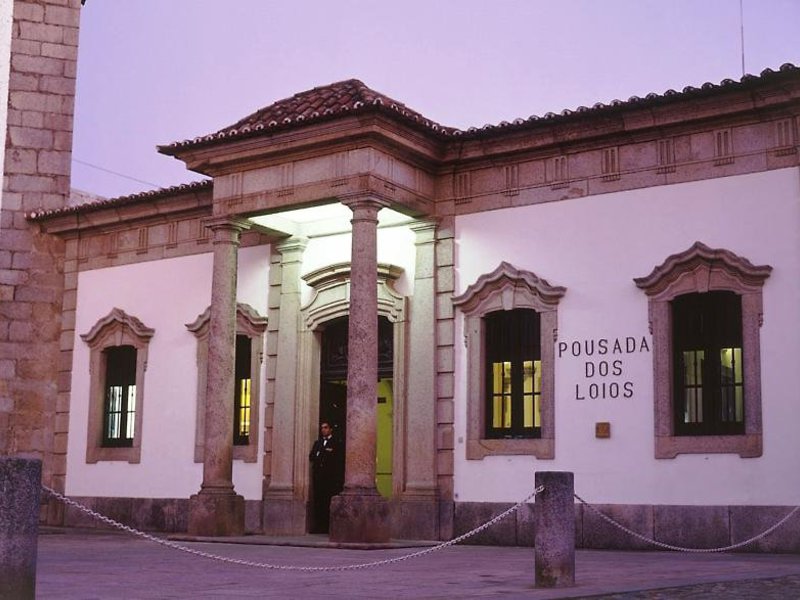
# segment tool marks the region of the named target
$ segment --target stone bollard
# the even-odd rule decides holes
[[[535,472],[535,487],[544,486],[544,491],[536,495],[534,508],[535,526],[535,586],[544,588],[567,587],[575,585],[575,520],[574,497],[574,475],[570,472]]]
[[[38,523],[39,516],[42,463],[37,459],[0,457],[0,598],[27,599],[35,598]]]

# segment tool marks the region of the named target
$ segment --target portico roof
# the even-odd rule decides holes
[[[308,122],[315,122],[343,116],[352,112],[383,111],[392,114],[408,124],[431,132],[449,134],[457,130],[455,128],[445,127],[425,117],[404,104],[370,88],[357,79],[349,79],[305,91],[275,102],[212,134],[166,145],[159,146],[159,152],[172,155],[182,149],[211,143],[231,138],[244,137],[266,131],[270,132],[297,127]]]

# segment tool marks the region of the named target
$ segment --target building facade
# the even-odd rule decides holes
[[[277,102],[214,134],[160,147],[209,181],[76,206],[27,210],[25,225],[63,255],[59,358],[59,413],[47,435],[66,442],[64,490],[68,495],[138,527],[205,534],[302,534],[311,530],[309,452],[320,420],[330,420],[346,443],[345,493],[332,506],[332,538],[344,540],[399,538],[446,539],[472,528],[532,492],[534,470],[573,470],[579,495],[644,535],[683,545],[728,545],[763,530],[800,502],[791,360],[800,353],[800,172],[798,158],[800,71],[789,65],[757,76],[463,131],[440,125],[356,80],[333,83]],[[642,547],[577,503],[578,544],[585,547]],[[487,543],[532,544],[531,506],[478,538]],[[799,551],[800,524],[791,522],[756,549]],[[83,523],[80,513],[66,512],[66,523]]]

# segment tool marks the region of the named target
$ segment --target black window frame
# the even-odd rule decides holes
[[[746,411],[744,360],[745,347],[743,341],[741,296],[733,291],[720,290],[701,293],[690,293],[677,296],[670,301],[672,321],[672,342],[674,431],[677,436],[741,435],[745,433]],[[724,376],[725,368],[721,356],[723,349],[733,349],[734,365],[732,381]],[[736,414],[736,387],[740,394],[740,414]]]
[[[541,420],[537,427],[535,421],[537,403],[541,406],[542,397],[541,382],[542,358],[540,338],[541,322],[540,315],[536,310],[525,308],[487,312],[482,318],[484,330],[485,408],[485,434],[487,439],[515,439],[540,438],[542,434]],[[494,363],[510,363],[510,397],[511,420],[510,427],[496,427],[493,423],[495,397],[507,395],[502,392],[499,396],[494,389]],[[532,361],[534,370],[538,363],[540,385],[538,390],[534,387],[526,393],[532,396],[534,425],[526,427],[524,423],[524,398],[526,394],[524,387],[524,365],[525,361]],[[532,382],[537,381],[536,372],[531,371]]]
[[[103,350],[105,366],[105,372],[103,388],[103,422],[101,446],[109,448],[125,448],[132,447],[135,438],[136,412],[139,408],[136,403],[137,348],[131,345],[110,346]],[[117,399],[112,391],[120,387]],[[132,410],[129,402],[132,394],[134,402]],[[119,404],[114,407],[115,399]]]
[[[253,405],[252,398],[252,339],[248,335],[236,334],[235,359],[234,396],[234,421],[233,442],[234,446],[247,446],[250,442],[250,427],[252,423],[252,409]],[[247,381],[248,394],[247,399],[247,405],[243,407],[242,381]],[[243,409],[247,411],[247,432],[243,434],[242,421]]]

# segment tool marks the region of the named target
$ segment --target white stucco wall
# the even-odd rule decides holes
[[[574,357],[568,352],[556,359],[556,459],[540,461],[528,456],[496,456],[477,461],[465,460],[465,347],[456,343],[455,485],[456,501],[517,501],[532,491],[534,470],[566,470],[575,472],[576,492],[593,503],[795,505],[800,503],[800,473],[795,465],[800,452],[796,366],[800,345],[800,170],[791,169],[638,190],[463,216],[456,219],[457,261],[457,294],[504,260],[568,289],[558,311],[558,342],[644,337],[650,351],[619,355],[623,369],[622,377],[585,378],[585,357]],[[761,331],[762,382],[764,449],[761,458],[741,458],[737,455],[680,455],[674,459],[654,459],[652,341],[648,330],[647,297],[634,285],[633,278],[647,275],[669,255],[686,250],[698,240],[713,248],[727,248],[757,265],[770,264],[774,269],[764,286],[764,321]],[[583,390],[591,382],[633,382],[632,398],[576,399],[576,383]],[[611,422],[611,439],[595,439],[595,422]],[[463,340],[463,316],[456,312],[456,340]]]
[[[196,338],[184,325],[194,321],[209,305],[211,294],[212,255],[204,254],[83,272],[79,275],[78,284],[67,466],[67,494],[79,496],[158,497],[186,497],[199,491],[202,478],[202,465],[193,461],[197,389]],[[89,348],[78,335],[88,332],[97,321],[107,315],[116,306],[156,330],[149,346],[144,388],[141,463],[113,462],[86,463],[89,385]],[[269,260],[269,246],[240,248],[237,301],[249,304],[261,314],[266,316]],[[236,491],[247,499],[261,499],[264,435],[259,435],[258,463],[234,462],[234,483]],[[264,422],[264,386],[262,386],[260,423]]]

